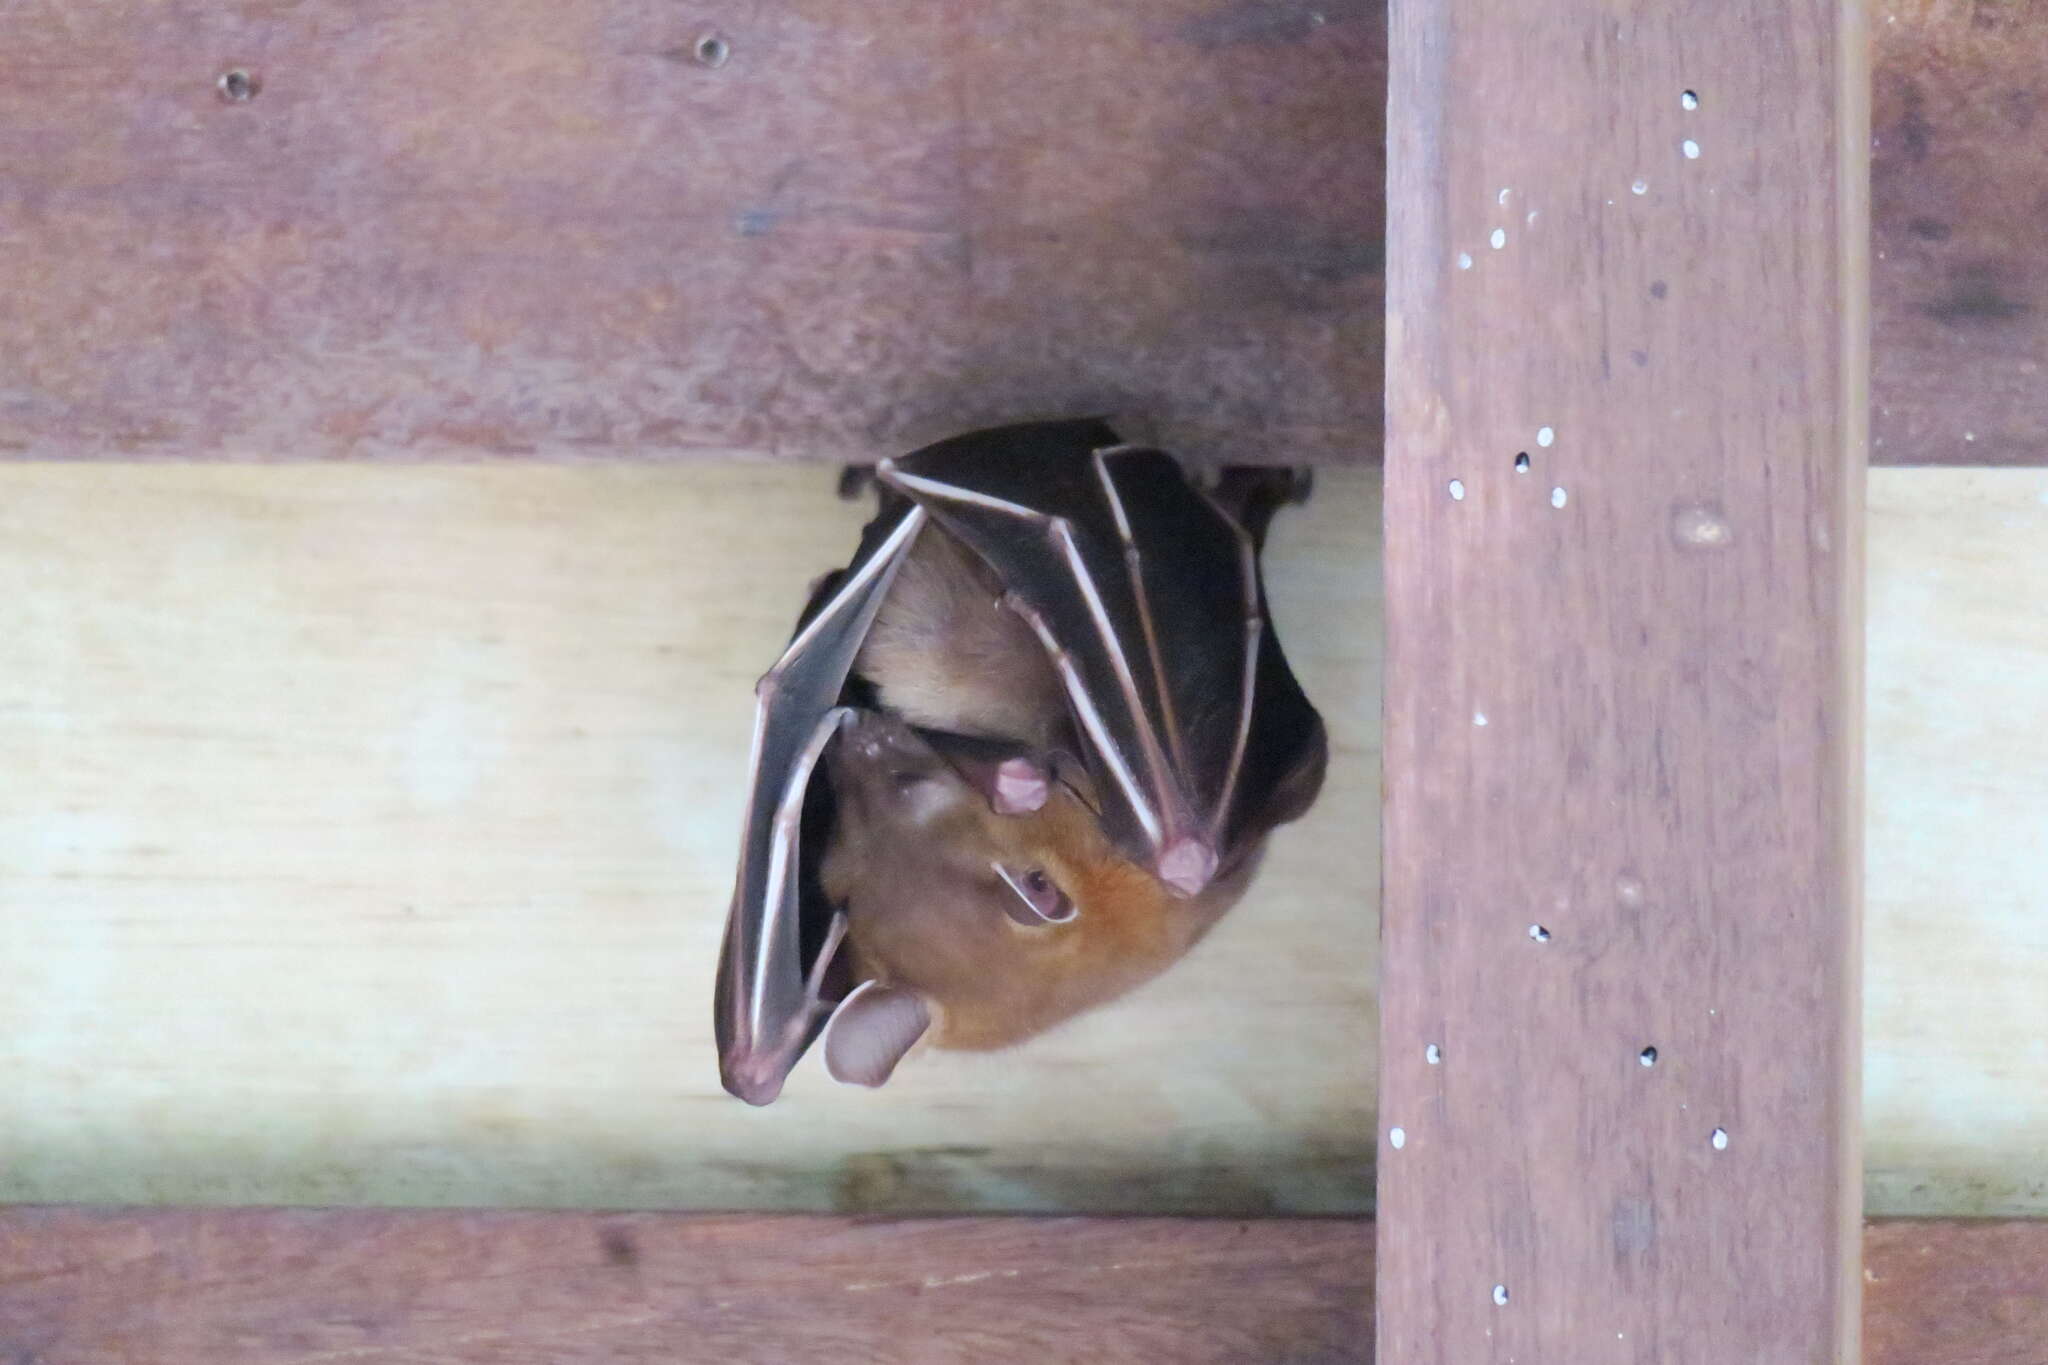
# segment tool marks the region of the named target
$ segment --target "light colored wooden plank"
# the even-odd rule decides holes
[[[1296,669],[1332,728],[1331,778],[1316,812],[1280,835],[1261,886],[1187,962],[1138,996],[1009,1055],[920,1057],[881,1093],[838,1089],[808,1062],[776,1107],[756,1113],[719,1090],[709,1026],[713,964],[733,871],[754,679],[780,651],[810,576],[845,559],[865,510],[832,499],[830,471],[723,465],[681,468],[0,467],[0,975],[0,1200],[261,1201],[875,1209],[1359,1210],[1367,1204],[1373,911],[1377,753],[1376,479],[1325,473],[1311,505],[1281,515],[1269,554],[1269,591]]]
[[[2039,723],[2048,677],[2048,475],[2032,470],[1873,471],[1870,509],[1869,622],[1868,921],[1865,1119],[1869,1209],[1884,1214],[2048,1215],[2048,874],[2048,730]]]
[[[1376,811],[1379,610],[1377,505],[1371,484],[1325,472],[1315,502],[1278,522],[1268,568],[1290,651],[1343,743],[1325,806],[1277,848],[1268,883],[1190,960],[1120,1009],[1009,1057],[918,1061],[872,1103],[832,1093],[812,1067],[764,1122],[717,1093],[706,1023],[707,959],[725,902],[751,678],[778,643],[807,575],[849,545],[859,514],[825,495],[822,475],[764,470],[98,470],[20,465],[0,480],[0,811],[0,1198],[998,1209],[1022,1207],[1354,1211],[1367,1204],[1373,1083],[1364,1053],[1336,1045],[1373,1027],[1377,852],[1343,832]],[[2048,654],[2037,585],[2048,581],[2048,476],[2034,471],[1875,471],[1871,477],[1866,1098],[1869,1208],[1880,1214],[2048,1214],[2048,1176],[2035,1137],[2048,1129],[2048,866],[2031,830],[2048,807],[2048,738],[2030,723]],[[1133,1044],[1140,1111],[1128,1119],[1083,1093],[1116,1070],[1121,1036]],[[1102,1116],[1086,1142],[1041,1111],[1057,1100]],[[461,790],[465,754],[491,777]]]
[[[1692,3],[1657,7],[1545,0],[1508,7],[1397,0],[1390,6],[1385,853],[1377,1329],[1381,1365],[1476,1361],[1855,1362],[1859,1357],[1862,500],[1867,441],[1867,50],[1860,3]]]

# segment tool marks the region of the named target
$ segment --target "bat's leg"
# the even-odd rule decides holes
[[[1267,531],[1274,516],[1282,506],[1305,503],[1311,496],[1314,483],[1313,468],[1293,467],[1225,466],[1217,476],[1215,484],[1207,490],[1220,507],[1251,535],[1255,551],[1262,552]]]
[[[844,911],[835,911],[824,940],[806,982],[806,997],[811,1009],[820,1010],[827,1008],[823,999],[827,977],[847,933],[848,921]]]

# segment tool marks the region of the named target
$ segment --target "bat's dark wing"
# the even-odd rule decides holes
[[[1323,741],[1321,726],[1267,627],[1256,549],[1248,532],[1188,481],[1176,460],[1160,451],[1126,446],[1100,421],[1034,424],[971,434],[880,464],[880,481],[916,502],[988,563],[1007,588],[1009,602],[1037,632],[1059,672],[1102,800],[1105,826],[1123,848],[1183,894],[1195,894],[1237,853],[1242,834],[1262,831]]]
[[[843,919],[808,896],[803,861],[807,800],[816,808],[809,780],[827,744],[851,713],[841,704],[850,669],[904,556],[927,516],[920,508],[892,498],[869,528],[852,563],[821,586],[783,657],[759,681],[740,864],[719,964],[714,1012],[722,1079],[728,1091],[756,1105],[774,1100],[790,1068],[823,1028],[833,1001],[826,999],[826,975],[844,931]]]

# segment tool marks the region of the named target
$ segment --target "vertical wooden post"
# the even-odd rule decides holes
[[[1378,1332],[1381,1362],[1808,1364],[1856,1359],[1859,1255],[1858,1050],[1861,489],[1866,427],[1867,60],[1859,1],[1393,0],[1389,132],[1386,797]]]

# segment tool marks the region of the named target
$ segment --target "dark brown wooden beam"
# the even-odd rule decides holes
[[[103,1212],[23,1209],[0,1213],[0,1360],[10,1365],[95,1365],[149,1361],[307,1365],[325,1361],[546,1363],[644,1360],[759,1362],[1244,1361],[1352,1359],[1369,1344],[1371,1224],[1360,1222],[975,1218],[896,1221],[737,1215],[219,1211]]]
[[[1867,54],[1858,3],[1729,0],[1619,7],[1601,0],[1529,0],[1514,6],[1393,0],[1390,85],[1385,676],[1378,1337],[1387,1365],[1518,1360],[1668,1364],[1858,1360],[1861,564],[1867,385]]]
[[[541,0],[334,0],[222,7],[208,0],[116,0],[89,6],[13,6],[0,24],[0,299],[0,445],[28,454],[332,456],[679,454],[694,450],[869,458],[982,421],[1089,410],[1159,414],[1161,436],[1194,449],[1345,461],[1372,451],[1379,423],[1382,11],[1374,0],[931,5],[923,0],[816,0],[735,6]]]
[[[1873,361],[1873,462],[1885,464],[2048,464],[2048,253],[2042,250],[2048,198],[2048,4],[1888,0],[1872,7],[1874,71],[1873,207],[1875,334]]]
[[[630,1214],[327,1210],[100,1210],[0,1209],[0,1360],[12,1365],[129,1365],[170,1360],[232,1365],[518,1361],[549,1365],[640,1359],[734,1361],[1369,1361],[1372,1315],[1373,1225],[1357,1220],[974,1219],[867,1222],[836,1218]],[[1866,1365],[2042,1365],[2048,1348],[2048,1223],[1878,1222],[1866,1236]]]
[[[12,6],[0,23],[0,455],[318,458],[673,456],[706,450],[826,459],[874,456],[980,421],[1087,409],[1152,416],[1156,436],[1203,455],[1341,462],[1379,459],[1385,37],[1383,0],[1154,0],[1122,5],[821,0],[739,8],[538,0],[316,0],[289,6],[113,0],[90,6]],[[2048,184],[2040,54],[2048,49],[2048,6],[1893,0],[1876,32],[1876,459],[2048,463],[2048,259],[2037,249]]]

